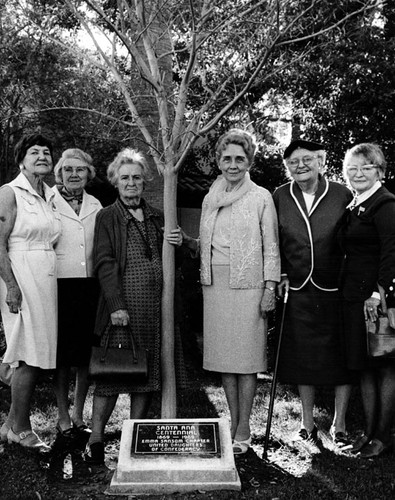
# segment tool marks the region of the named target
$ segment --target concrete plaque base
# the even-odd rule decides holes
[[[219,490],[241,490],[241,484],[234,461],[229,424],[225,418],[214,419],[124,420],[122,431],[118,464],[107,493],[112,495],[157,494],[183,493],[198,490],[208,491]]]

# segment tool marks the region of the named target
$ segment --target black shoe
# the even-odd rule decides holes
[[[333,442],[337,447],[342,448],[349,446],[351,442],[346,432],[338,431],[336,432],[334,426],[331,426],[330,431],[330,435],[333,441]]]
[[[312,442],[313,444],[317,444],[319,441],[318,433],[318,429],[314,424],[314,426],[311,432],[309,433],[305,428],[301,428],[298,433],[295,440],[300,440],[308,442]]]
[[[91,444],[88,443],[84,454],[84,459],[87,464],[92,465],[104,465],[104,442],[95,442]]]
[[[82,450],[84,450],[92,432],[86,424],[82,424],[78,426],[77,426],[73,424],[73,428],[75,437],[75,441],[76,447]]]
[[[76,437],[75,430],[71,427],[65,430],[62,430],[58,423],[56,427],[57,432],[55,440],[52,445],[52,452],[57,453],[61,453],[65,451],[72,451],[74,447],[74,442]]]

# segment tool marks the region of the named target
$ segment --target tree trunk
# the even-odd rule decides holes
[[[163,248],[163,276],[162,309],[162,340],[161,359],[162,381],[162,399],[161,418],[167,419],[176,417],[176,382],[174,360],[174,334],[175,330],[174,325],[174,300],[175,278],[175,247],[164,241]],[[173,229],[177,227],[177,213],[176,209],[177,189],[177,174],[173,168],[169,169],[166,168],[164,172],[164,207],[165,223],[164,234],[168,234]]]

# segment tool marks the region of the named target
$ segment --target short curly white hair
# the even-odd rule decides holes
[[[109,181],[113,186],[117,186],[119,177],[119,170],[122,165],[127,164],[135,164],[139,165],[142,169],[142,173],[144,182],[152,181],[153,177],[151,171],[146,159],[142,153],[134,149],[130,148],[125,148],[119,152],[107,169],[107,177]]]
[[[76,148],[67,149],[63,152],[61,157],[55,166],[54,170],[55,180],[57,184],[62,184],[62,169],[64,164],[67,159],[78,159],[82,161],[88,169],[88,180],[92,180],[96,175],[95,169],[93,165],[93,161],[91,156],[80,149]]]

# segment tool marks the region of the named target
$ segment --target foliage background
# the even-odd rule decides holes
[[[232,126],[245,126],[257,136],[260,146],[255,165],[254,180],[272,190],[285,179],[281,164],[281,152],[289,139],[301,137],[322,141],[328,149],[328,170],[336,178],[341,175],[341,163],[345,150],[356,142],[373,141],[383,146],[389,163],[388,179],[394,178],[395,74],[394,68],[395,38],[395,7],[393,2],[384,2],[379,9],[369,10],[349,20],[334,30],[326,31],[327,26],[360,7],[361,2],[348,0],[334,3],[324,0],[315,7],[314,16],[302,17],[289,36],[300,36],[301,42],[276,48],[267,62],[267,71],[257,78],[247,94],[218,124],[212,132],[199,141],[184,163],[183,172],[202,172],[213,178],[217,172],[212,152],[216,140],[223,131]],[[23,132],[39,128],[54,137],[57,158],[66,147],[78,146],[92,153],[99,171],[103,173],[117,151],[127,145],[142,146],[141,138],[131,123],[131,116],[122,94],[108,69],[93,64],[91,59],[85,57],[93,48],[82,47],[78,51],[72,50],[81,38],[80,23],[63,1],[33,0],[35,17],[40,19],[42,32],[21,7],[22,2],[0,0],[0,53],[0,184],[9,181],[16,172],[12,156],[13,147]],[[215,38],[205,53],[207,87],[203,86],[201,78],[193,78],[187,100],[186,115],[201,108],[206,93],[221,82],[221,73],[227,65],[232,68],[232,80],[203,118],[208,122],[232,96],[232,87],[241,84],[247,78],[248,68],[231,62],[232,55],[248,36],[252,60],[270,33],[265,25],[253,31],[250,24],[240,22],[240,30],[227,36],[222,33]],[[173,60],[173,85],[177,88],[187,63],[188,19],[174,18],[171,32],[176,56]],[[129,87],[137,86],[140,76],[130,65],[125,53],[116,54],[118,67]],[[302,10],[314,2],[286,1],[283,17],[291,19],[297,9]],[[116,2],[107,1],[100,4],[110,17],[116,15]],[[322,29],[322,34],[314,39],[302,40],[312,26]],[[229,6],[222,1],[218,15],[222,15]],[[48,36],[62,41],[63,46],[51,41]]]

